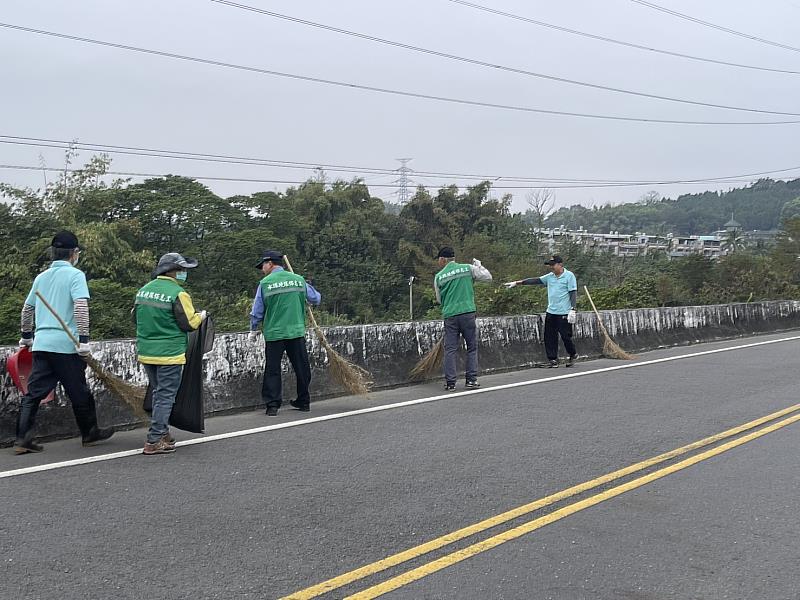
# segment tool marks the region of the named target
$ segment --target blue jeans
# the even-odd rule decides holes
[[[143,364],[152,389],[152,408],[151,423],[147,437],[147,443],[155,443],[169,431],[169,420],[171,413],[181,381],[183,365],[159,365]]]
[[[456,366],[456,361],[459,345],[459,336],[463,336],[466,346],[467,352],[465,374],[466,381],[477,381],[478,361],[476,313],[472,312],[453,316],[444,319],[445,332],[444,337],[444,368],[446,383],[455,383],[457,377]]]

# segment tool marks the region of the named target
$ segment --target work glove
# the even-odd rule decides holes
[[[577,316],[576,311],[573,309],[568,312],[567,316],[567,320],[569,324],[574,324],[576,321]]]
[[[518,285],[516,281],[510,281],[512,282],[507,282],[503,284],[506,288],[510,289],[515,287]]]
[[[257,330],[253,330],[248,333],[248,341],[251,343],[257,343],[261,335],[261,332]]]
[[[199,313],[201,320],[201,322],[206,320],[207,316],[207,311],[205,310],[201,310]]]
[[[88,343],[80,343],[77,348],[77,352],[80,357],[86,358],[91,356],[91,352],[90,347]]]
[[[33,338],[21,338],[18,343],[19,348],[20,347],[31,347],[33,344]]]
[[[482,265],[481,261],[475,258],[473,258],[472,263],[473,266],[477,267],[481,267]]]

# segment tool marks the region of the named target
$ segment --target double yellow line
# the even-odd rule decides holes
[[[569,488],[518,507],[341,575],[283,597],[281,600],[308,600],[322,595],[466,538],[558,502],[696,450],[722,441],[799,410],[800,403],[766,416]],[[559,509],[410,570],[348,597],[348,600],[366,600],[378,597],[480,553],[522,536],[575,513],[708,459],[800,420],[800,413],[688,458]]]

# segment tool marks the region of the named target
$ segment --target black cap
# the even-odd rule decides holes
[[[72,249],[78,248],[79,245],[78,240],[74,233],[66,230],[62,230],[55,235],[50,245],[55,248]]]
[[[260,269],[265,262],[271,262],[275,264],[282,265],[283,263],[283,253],[275,250],[267,250],[264,251],[260,260],[255,266]]]
[[[559,264],[563,263],[563,260],[561,256],[557,255],[552,255],[550,259],[549,259],[544,262],[545,265],[549,265],[551,266],[555,264]]]
[[[158,263],[152,275],[155,277],[174,270],[178,270],[194,268],[198,266],[198,260],[191,258],[185,258],[178,253],[167,253],[160,258]]]
[[[455,253],[452,247],[444,246],[439,251],[436,258],[455,258]]]

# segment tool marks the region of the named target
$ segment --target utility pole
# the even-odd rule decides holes
[[[409,294],[409,301],[410,317],[410,321],[414,321],[413,312],[413,283],[415,279],[413,275],[408,278]]]
[[[413,170],[407,165],[413,158],[399,158],[398,160],[402,165],[395,171],[399,174],[399,178],[393,183],[397,183],[399,187],[397,193],[398,199],[398,203],[402,205],[406,204],[410,198],[410,193],[409,186],[410,182],[409,175]]]

